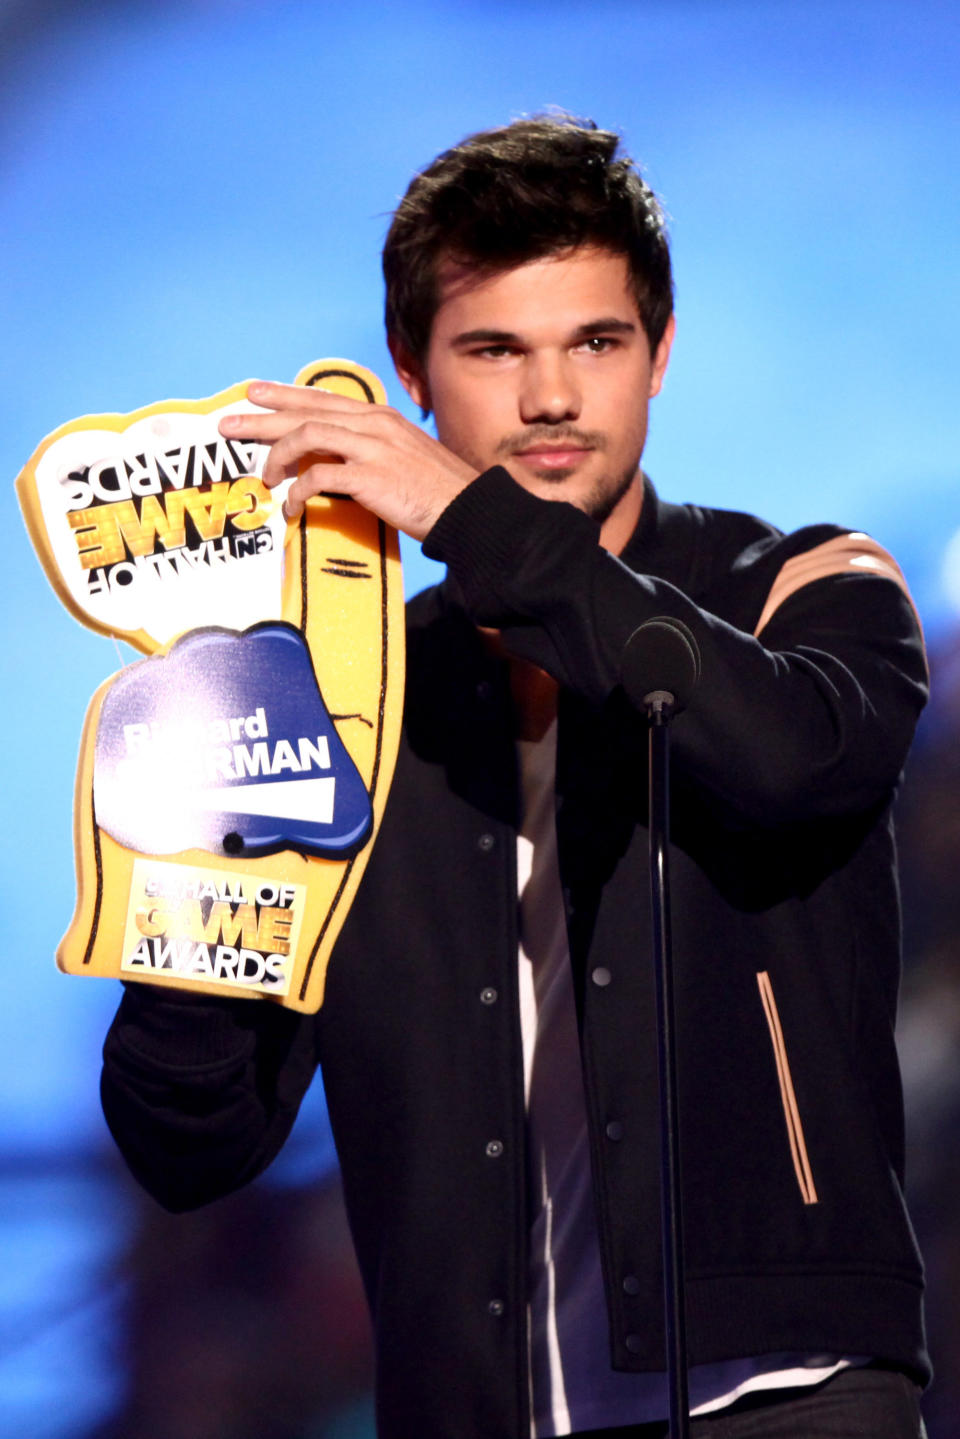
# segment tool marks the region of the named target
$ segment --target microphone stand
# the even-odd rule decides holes
[[[689,1439],[689,1420],[679,1132],[670,913],[668,848],[669,836],[669,723],[675,711],[675,694],[665,690],[654,690],[643,697],[649,725],[649,857],[657,1011],[661,1162],[661,1211],[670,1439]]]
[[[698,641],[686,624],[675,616],[650,617],[629,636],[621,655],[621,684],[627,696],[647,716],[649,748],[649,860],[657,1020],[660,1117],[662,1245],[670,1439],[689,1439],[689,1414],[682,1223],[678,1093],[668,865],[669,825],[669,725],[672,718],[687,705],[699,681],[701,665]]]

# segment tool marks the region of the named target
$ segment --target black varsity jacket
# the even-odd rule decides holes
[[[599,548],[595,523],[568,505],[534,499],[497,468],[478,478],[444,513],[425,545],[451,569],[447,582],[410,602],[404,738],[380,836],[329,967],[324,1008],[308,1018],[249,1001],[218,1001],[129,986],[105,1045],[104,1112],[133,1172],[168,1208],[190,1208],[237,1187],[265,1166],[281,1146],[320,1061],[353,1234],[375,1326],[379,1431],[388,1439],[519,1439],[527,1434],[524,1117],[517,981],[515,836],[516,766],[505,664],[485,651],[475,625],[498,626],[510,650],[544,667],[561,683],[557,776],[558,846],[580,1023],[593,1172],[614,1368],[663,1369],[656,1057],[646,864],[646,728],[619,685],[621,651],[638,624],[658,614],[681,619],[697,638],[702,666],[697,692],[673,725],[672,887],[690,1363],[781,1351],[868,1354],[926,1380],[921,1268],[903,1201],[902,1103],[893,1036],[899,968],[899,911],[889,808],[927,683],[919,627],[895,565],[867,538],[823,525],[786,536],[750,516],[662,503],[648,484],[638,529],[619,559]]]

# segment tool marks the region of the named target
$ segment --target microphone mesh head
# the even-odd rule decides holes
[[[700,669],[699,647],[688,626],[676,618],[663,616],[652,618],[639,626],[630,636],[621,654],[621,685],[633,703],[639,708],[645,708],[652,692],[668,692],[673,698],[673,707],[675,714],[687,706],[699,679]]]

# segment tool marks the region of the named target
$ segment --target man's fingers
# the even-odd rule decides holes
[[[301,414],[293,415],[289,412],[282,412],[270,410],[254,414],[232,414],[224,416],[219,425],[220,432],[228,436],[236,436],[268,443],[272,443],[291,431],[291,427],[311,417]]]
[[[270,448],[262,473],[264,485],[272,488],[291,478],[283,509],[288,519],[298,519],[308,498],[324,493],[345,493],[386,522],[421,540],[451,499],[476,476],[472,467],[388,406],[368,403],[306,387],[252,381],[248,388],[250,400],[261,406],[256,412],[227,414],[220,422],[221,434],[262,443]]]
[[[336,424],[311,419],[282,434],[272,445],[263,472],[263,481],[269,488],[280,483],[291,474],[295,474],[308,457],[311,463],[321,460],[326,463],[368,458],[375,443],[366,435],[354,432]]]
[[[239,437],[272,445],[308,426],[321,425],[329,427],[344,437],[344,443],[349,443],[348,435],[384,435],[397,420],[403,425],[401,417],[387,407],[374,406],[333,395],[326,395],[322,398],[332,404],[302,404],[280,408],[270,407],[255,413],[234,413],[224,416],[219,425],[221,433],[229,437]],[[270,388],[287,389],[302,402],[304,387],[277,387]]]
[[[366,421],[371,407],[361,405],[357,407],[361,413],[334,410],[320,410],[301,407],[282,410],[269,409],[256,413],[233,413],[223,417],[219,425],[220,432],[227,436],[235,436],[271,444],[305,424],[333,424],[358,433],[381,427]]]
[[[336,469],[331,473],[327,473],[333,468],[328,464],[312,465],[303,470],[287,492],[283,504],[283,515],[289,521],[299,519],[306,502],[319,494],[328,492],[340,494],[344,492],[342,483],[336,483],[339,476]]]
[[[305,414],[301,411],[270,411],[254,415],[237,414],[224,417],[220,425],[221,432],[228,436],[237,436],[271,445],[261,478],[268,487],[273,487],[298,470],[305,458],[322,456],[330,461],[365,459],[379,442],[362,427],[352,427],[349,416],[323,417]]]
[[[377,408],[364,401],[315,387],[282,384],[275,382],[253,381],[248,384],[247,394],[250,401],[266,408],[276,410],[305,409],[311,408],[367,411]]]

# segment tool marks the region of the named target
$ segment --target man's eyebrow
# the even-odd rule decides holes
[[[515,345],[523,343],[521,336],[514,332],[490,328],[478,328],[457,334],[452,341],[453,346],[464,346],[473,344],[504,345]],[[635,333],[638,327],[636,323],[611,316],[589,321],[577,327],[570,337],[572,343],[601,334],[620,333]]]
[[[452,343],[457,346],[480,343],[491,344],[520,344],[520,337],[514,332],[494,329],[478,328],[473,330],[462,332],[454,337]]]
[[[574,334],[573,339],[585,339],[599,334],[622,333],[635,333],[637,329],[637,323],[614,317],[604,317],[584,324],[578,327]]]

